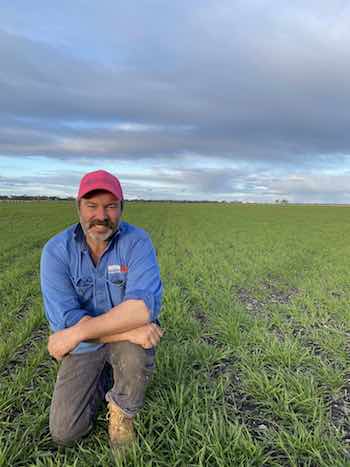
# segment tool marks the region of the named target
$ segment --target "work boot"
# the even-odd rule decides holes
[[[127,416],[115,403],[109,401],[108,406],[109,413],[108,416],[109,421],[108,428],[109,440],[111,448],[116,448],[129,445],[135,440],[135,434],[133,426],[133,422],[132,418]]]

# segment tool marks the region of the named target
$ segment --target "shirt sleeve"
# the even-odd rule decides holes
[[[160,273],[155,250],[149,237],[143,238],[134,243],[128,261],[128,270],[126,287],[124,301],[131,299],[136,299],[143,300],[150,313],[150,321],[156,321],[160,313],[161,305],[162,301],[163,289],[160,277]]]
[[[51,330],[55,332],[62,329],[70,327],[77,323],[83,316],[89,313],[85,310],[81,309],[77,294],[72,283],[69,273],[68,263],[64,261],[64,257],[59,251],[59,246],[49,243],[44,246],[41,258],[40,277],[45,313],[50,325]]]

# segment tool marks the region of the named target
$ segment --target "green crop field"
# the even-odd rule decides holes
[[[39,282],[39,261],[42,246],[49,237],[76,221],[75,205],[67,203],[0,203],[0,331],[0,466],[7,466],[212,466],[350,466],[350,373],[349,369],[350,233],[350,207],[140,203],[127,205],[125,219],[149,230],[157,250],[165,289],[162,322],[165,332],[157,353],[157,370],[149,387],[145,407],[135,421],[139,441],[127,453],[112,460],[108,446],[105,408],[99,413],[95,429],[89,436],[71,448],[57,448],[52,444],[48,430],[49,407],[58,364],[49,357],[46,348],[48,331],[43,312]]]

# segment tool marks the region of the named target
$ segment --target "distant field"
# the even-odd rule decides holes
[[[165,289],[162,324],[166,332],[157,354],[157,371],[150,385],[145,407],[136,420],[139,441],[124,458],[114,460],[116,466],[258,466],[350,466],[350,312],[350,207],[199,204],[127,204],[125,219],[149,230],[157,250]],[[100,412],[94,432],[75,447],[57,450],[51,442],[48,430],[48,414],[57,367],[46,351],[47,328],[43,313],[38,276],[41,249],[47,239],[77,220],[74,204],[66,202],[0,203],[0,206],[0,415],[0,466],[112,466],[107,440],[105,411]]]

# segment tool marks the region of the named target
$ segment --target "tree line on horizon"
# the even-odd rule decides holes
[[[75,201],[75,197],[61,197],[57,196],[35,195],[0,195],[0,201]],[[242,204],[242,201],[230,201],[192,200],[174,200],[170,199],[164,200],[137,199],[126,199],[127,202],[136,202],[159,203],[217,203],[238,204]]]

